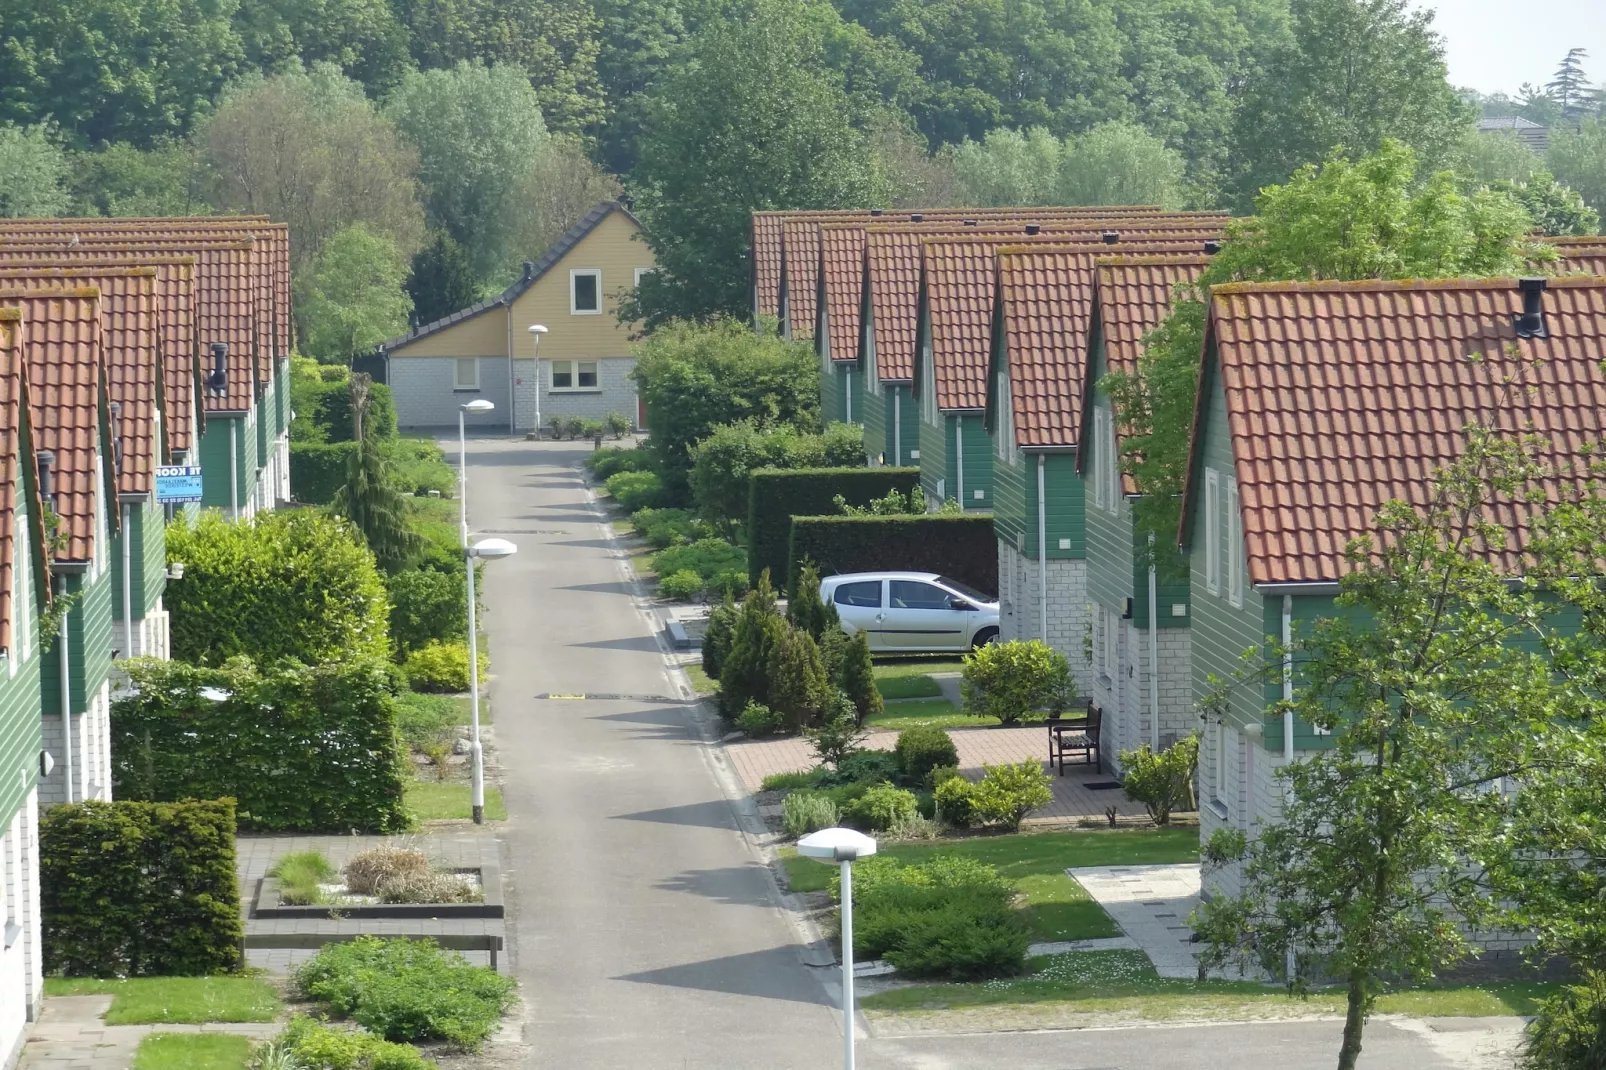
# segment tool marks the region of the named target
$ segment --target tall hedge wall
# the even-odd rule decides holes
[[[348,460],[357,448],[353,442],[323,443],[292,442],[290,446],[290,467],[292,494],[296,500],[308,504],[327,504],[332,501],[336,490],[346,481]]]
[[[998,590],[998,553],[991,515],[928,515],[920,516],[797,516],[792,519],[787,589],[791,589],[802,560],[813,559],[822,576],[870,571],[910,571],[939,573],[995,596]]]
[[[403,802],[404,772],[398,739],[393,669],[381,658],[359,657],[309,667],[288,661],[260,672],[247,658],[237,657],[219,670],[150,658],[124,662],[136,691],[112,703],[111,718],[114,793],[121,798],[152,801],[229,796],[237,798],[240,824],[255,831],[346,832],[399,832],[409,825]]]
[[[749,507],[747,529],[750,582],[756,584],[761,572],[767,567],[777,584],[785,569],[793,516],[821,516],[835,512],[834,497],[840,494],[850,505],[863,506],[895,489],[907,495],[919,482],[919,468],[833,468],[785,470],[761,469],[752,472],[749,487]]]
[[[173,802],[91,802],[55,806],[44,814],[40,828],[40,873],[44,971],[72,976],[205,975],[239,967],[242,926],[236,864],[234,799]]]

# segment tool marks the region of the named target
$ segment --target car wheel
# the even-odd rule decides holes
[[[1000,631],[996,628],[990,627],[981,630],[973,637],[972,650],[997,643]]]

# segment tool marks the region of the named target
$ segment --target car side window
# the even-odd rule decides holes
[[[923,582],[893,580],[890,584],[890,607],[898,609],[931,610],[945,610],[949,608],[949,597],[947,592]]]
[[[881,608],[881,581],[862,581],[838,585],[834,593],[834,601],[841,605],[863,608]]]

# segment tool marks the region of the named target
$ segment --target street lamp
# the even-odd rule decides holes
[[[542,426],[540,409],[541,391],[541,381],[539,359],[539,347],[543,335],[548,332],[548,328],[542,324],[532,324],[527,329],[532,338],[532,351],[534,359],[535,383],[535,419],[534,423],[535,439],[539,440]]]
[[[458,497],[460,502],[460,542],[467,547],[468,533],[466,502],[466,448],[465,413],[483,414],[494,410],[494,403],[485,399],[475,399],[459,406],[459,427],[460,449]]]
[[[840,875],[842,968],[842,997],[844,1048],[844,1070],[854,1070],[852,882],[851,867],[854,861],[874,855],[878,849],[874,839],[852,829],[837,827],[817,831],[800,839],[797,844],[799,854],[827,864],[840,863]]]
[[[474,824],[484,824],[484,781],[483,758],[480,730],[476,605],[474,559],[491,560],[510,556],[518,551],[516,545],[506,539],[490,538],[468,546],[465,539],[465,556],[467,579],[467,602],[469,645],[469,668],[471,684],[472,736],[471,747],[472,777],[471,811]]]

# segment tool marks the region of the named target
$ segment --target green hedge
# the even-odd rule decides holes
[[[850,505],[863,506],[895,489],[906,494],[919,484],[919,468],[882,468],[761,469],[753,472],[750,479],[748,519],[746,533],[749,550],[749,579],[755,586],[762,571],[767,568],[777,580],[787,565],[788,547],[793,517],[827,515],[835,512],[834,497],[840,494]]]
[[[239,968],[242,927],[236,867],[236,816],[233,798],[156,803],[127,801],[56,805],[44,814],[40,828],[40,873],[44,971],[72,976],[201,975]]]
[[[342,442],[333,444],[292,442],[289,449],[292,496],[298,501],[309,504],[327,504],[331,502],[337,489],[346,482],[348,460],[355,451],[356,443]]]
[[[921,516],[801,516],[793,517],[787,571],[789,590],[804,559],[814,560],[822,577],[846,573],[895,570],[939,573],[993,595],[998,592],[998,554],[991,515],[925,515]]]
[[[216,669],[152,659],[135,659],[124,663],[136,691],[112,703],[111,724],[114,793],[121,798],[150,801],[231,796],[238,800],[240,825],[256,831],[349,832],[396,832],[410,824],[403,803],[404,773],[397,729],[394,668],[380,658],[360,657],[308,667],[290,661],[263,671],[241,656]]]

